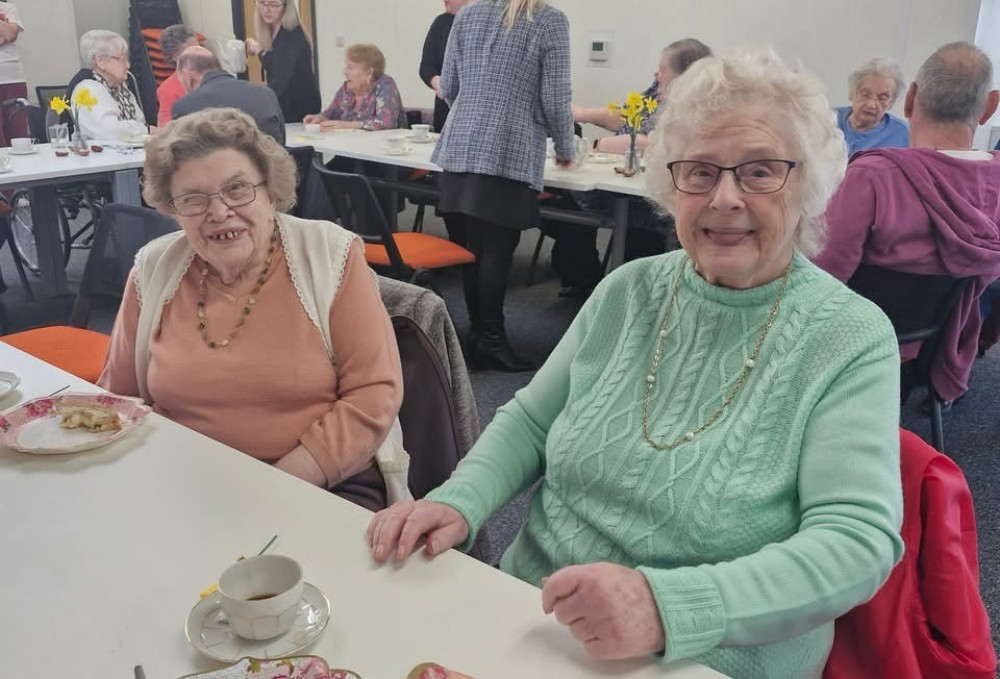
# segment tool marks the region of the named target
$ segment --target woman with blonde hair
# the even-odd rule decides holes
[[[438,208],[445,216],[450,237],[476,253],[476,262],[463,268],[463,284],[472,331],[468,345],[471,362],[476,367],[515,371],[532,369],[533,365],[513,352],[507,342],[503,311],[507,278],[521,229],[539,227],[538,192],[542,189],[547,137],[553,137],[556,162],[566,167],[575,156],[571,103],[569,27],[565,14],[539,0],[484,0],[464,6],[457,14],[449,37],[440,83],[441,96],[452,109],[432,158],[444,170],[439,178],[441,197]]]
[[[254,21],[257,38],[246,41],[248,55],[260,57],[266,83],[277,94],[286,123],[301,122],[306,115],[319,109],[321,102],[320,95],[313,69],[311,37],[302,28],[295,0],[258,0]]]

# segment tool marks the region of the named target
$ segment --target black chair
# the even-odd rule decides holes
[[[69,324],[78,327],[86,327],[94,301],[102,298],[120,302],[137,251],[148,242],[179,229],[175,220],[150,209],[123,204],[111,203],[103,207],[83,274]]]
[[[925,386],[928,391],[928,403],[930,410],[932,443],[937,450],[944,452],[942,415],[942,400],[931,381],[931,368],[937,357],[942,335],[965,289],[972,282],[972,278],[956,279],[946,275],[926,275],[906,273],[875,266],[862,264],[847,282],[848,287],[870,300],[880,307],[892,323],[900,345],[921,342],[918,356],[914,360],[903,364],[901,382],[901,402],[905,403],[914,387]]]
[[[432,235],[416,232],[393,233],[368,178],[364,175],[336,172],[326,168],[318,157],[313,162],[313,168],[322,179],[340,224],[360,236],[365,243],[365,254],[368,264],[391,277],[418,284],[426,284],[433,288],[433,272],[439,269],[473,263],[476,257],[463,247]]]
[[[67,95],[68,84],[62,84],[64,85],[48,86],[41,85],[35,87],[36,96],[38,101],[38,106],[44,111],[49,110],[49,104],[52,98]]]

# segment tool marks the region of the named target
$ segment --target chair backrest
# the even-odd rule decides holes
[[[870,300],[880,307],[892,323],[900,344],[923,342],[918,360],[921,370],[928,367],[937,350],[941,333],[951,315],[954,311],[963,292],[972,279],[956,279],[946,275],[929,275],[905,273],[871,265],[862,264],[847,282],[848,287]]]
[[[393,277],[402,277],[407,270],[394,239],[390,226],[369,182],[368,178],[363,175],[332,171],[324,166],[318,157],[313,162],[313,167],[322,179],[335,211],[340,225],[357,234],[367,243],[381,245],[386,248]]]
[[[128,205],[111,203],[104,206],[101,211],[73,310],[70,324],[79,327],[86,327],[93,301],[100,297],[104,297],[120,300],[137,252],[147,243],[163,235],[176,231],[179,227],[173,219],[149,209]]]
[[[50,86],[40,85],[35,87],[36,95],[39,107],[46,111],[49,107],[49,103],[53,97],[62,96],[67,94],[68,85],[64,84],[62,85]]]

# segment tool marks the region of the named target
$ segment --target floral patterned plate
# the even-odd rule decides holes
[[[60,454],[80,452],[106,445],[141,425],[142,419],[152,410],[139,399],[108,394],[65,393],[57,396],[38,398],[24,403],[0,415],[0,444],[24,452],[36,454]],[[62,418],[54,408],[61,403],[92,405],[113,409],[121,417],[122,429],[113,431],[93,432],[78,429],[66,429],[61,426]]]
[[[269,660],[250,658],[242,658],[234,664],[222,669],[210,672],[188,675],[180,679],[362,679],[359,675],[348,670],[331,669],[323,658],[316,656],[300,656]]]

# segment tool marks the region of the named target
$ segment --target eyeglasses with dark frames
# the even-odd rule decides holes
[[[264,181],[255,184],[248,181],[237,181],[224,186],[218,192],[210,194],[198,193],[190,193],[172,198],[170,202],[177,214],[190,217],[204,215],[207,211],[213,197],[218,196],[226,206],[234,208],[249,204],[256,199],[256,188],[266,184]]]
[[[677,191],[695,195],[709,193],[716,187],[725,171],[732,172],[737,185],[744,193],[756,195],[774,193],[781,190],[786,183],[791,170],[799,164],[795,161],[776,159],[761,159],[726,167],[703,161],[683,160],[669,162],[667,166]]]
[[[285,2],[270,1],[258,1],[256,4],[260,7],[271,9],[277,9],[283,7],[285,4]]]

